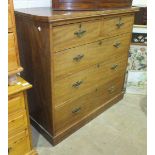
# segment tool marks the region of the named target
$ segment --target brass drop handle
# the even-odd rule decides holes
[[[73,115],[74,114],[76,114],[80,112],[81,111],[81,107],[79,107],[72,110]]]
[[[118,23],[116,25],[118,29],[122,27],[124,24],[121,20],[121,18],[120,18]]]
[[[117,48],[119,48],[121,44],[122,43],[118,42],[113,45],[113,46]]]
[[[111,95],[114,91],[115,93],[115,87],[113,86],[109,88],[108,91]]]
[[[75,32],[74,31],[74,35],[75,35],[79,38],[81,38],[86,32],[86,30],[83,30],[81,29],[82,25],[80,22],[79,27],[79,31]]]
[[[78,30],[80,31],[74,32],[74,36],[75,35],[79,38],[81,38],[86,32],[86,30],[80,30],[82,29]]]
[[[12,149],[12,147],[10,147],[8,148],[8,152],[9,154]]]
[[[83,53],[81,56],[80,54],[73,58],[74,61],[78,62],[84,57]]]
[[[71,86],[74,88],[79,88],[79,86],[84,82],[82,81],[78,81]]]
[[[118,66],[118,64],[113,64],[111,68],[112,70],[116,70]]]

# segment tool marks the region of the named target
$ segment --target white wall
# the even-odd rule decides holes
[[[17,8],[22,8],[37,7],[50,7],[51,5],[51,1],[53,0],[14,0],[14,7]],[[147,2],[147,0],[133,0],[133,5],[136,6],[146,6]]]
[[[133,0],[133,1],[132,5],[135,6],[146,6],[147,4],[147,0]]]
[[[14,0],[14,7],[15,9],[22,8],[39,7],[50,7],[51,5],[51,1],[53,0]]]

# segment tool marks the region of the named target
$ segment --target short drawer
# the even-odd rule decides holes
[[[13,135],[11,134],[16,133],[19,131],[27,128],[27,120],[26,111],[19,111],[21,112],[17,112],[9,115],[8,118],[8,131],[9,135]]]
[[[75,73],[81,70],[86,68],[86,67],[90,66],[99,62],[102,62],[106,60],[111,58],[113,55],[117,55],[120,56],[125,53],[128,53],[129,46],[131,34],[128,33],[128,34],[123,35],[107,39],[102,40],[81,46],[65,50],[66,51],[59,52],[54,54],[54,60],[55,74],[55,78],[67,76],[73,73]]]
[[[24,110],[25,109],[24,98],[24,94],[23,93],[19,93],[15,95],[9,97],[8,106],[8,113],[10,114],[14,112],[16,112],[20,110]]]
[[[99,37],[100,33],[101,20],[94,20],[90,21],[71,24],[60,26],[53,27],[53,32],[52,30],[53,36],[53,40],[52,44],[55,52],[66,49],[79,45],[91,42],[93,40]]]
[[[101,28],[102,34],[102,36],[108,37],[109,36],[113,36],[129,32],[131,33],[132,31],[134,19],[134,15],[121,16],[122,15],[118,16],[105,18],[103,19],[103,23]]]
[[[89,93],[75,100],[70,101],[61,106],[55,108],[55,122],[56,132],[58,132],[67,128],[71,126],[79,121],[84,117],[85,117],[91,113],[91,112],[95,111],[98,107],[103,105],[104,104],[109,100],[113,98],[117,95],[122,92],[123,85],[124,81],[124,76],[120,76],[119,78],[113,79],[105,84],[98,87],[94,87],[94,89]]]
[[[124,74],[126,69],[127,61],[127,52],[126,55],[122,55],[122,57],[113,56],[112,58],[104,62],[100,63],[97,64],[85,70],[83,70],[77,73],[62,79],[55,81],[54,86],[54,96],[55,104],[58,105],[63,103],[71,99],[72,98],[77,98],[91,91],[95,87],[93,86],[98,86],[105,83],[110,80],[110,79],[116,77],[121,75],[119,74]]]
[[[18,69],[18,64],[17,55],[15,43],[15,38],[13,33],[9,33],[8,36],[8,70],[11,71]]]
[[[17,134],[11,137],[9,137],[8,144],[9,142],[8,153],[10,155],[24,155],[30,151],[31,150],[30,146],[30,142],[28,134],[28,131],[26,130],[22,130],[24,131],[20,132]]]

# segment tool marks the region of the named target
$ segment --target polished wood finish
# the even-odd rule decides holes
[[[9,0],[8,7],[8,75],[10,76],[22,71],[23,69],[20,65],[18,49],[18,47],[16,35],[15,21],[14,12],[13,1],[11,0]]]
[[[131,35],[130,33],[127,33],[120,36],[118,36],[93,42],[90,44],[88,44],[65,50],[61,52],[57,52],[54,56],[55,76],[56,80],[57,79],[70,75],[79,71],[82,69],[87,68],[92,65],[102,62],[104,59],[104,61],[108,60],[114,55],[121,55],[127,50],[130,43],[130,39]],[[120,46],[118,48],[114,46],[118,44],[120,44]],[[108,47],[108,48],[105,47],[109,46]]]
[[[122,80],[123,74],[121,78],[121,76],[119,76],[115,79],[110,80],[110,82],[108,82],[105,84],[103,84],[100,86],[99,87],[95,86],[93,90],[89,93],[81,97],[79,97],[75,100],[69,101],[66,103],[55,108],[55,120],[56,131],[61,132],[70,126],[71,126],[84,117],[89,113],[90,113],[95,109],[97,108],[110,99],[122,91],[123,85],[123,78]]]
[[[71,10],[94,10],[108,8],[115,8],[128,7],[132,5],[132,0],[100,0],[96,1],[92,0],[52,0],[52,6],[54,9]]]
[[[97,65],[94,65],[85,70],[79,71],[79,72],[62,79],[57,81],[55,81],[54,86],[53,85],[55,91],[54,91],[53,95],[55,103],[54,104],[56,105],[61,104],[72,98],[74,99],[78,98],[82,95],[84,95],[89,92],[93,90],[95,86],[97,87],[101,85],[106,83],[107,81],[112,80],[112,78],[116,77],[124,71],[126,67],[127,54],[127,52],[125,56],[124,54],[123,57],[118,58],[117,57],[113,56],[114,58],[111,59],[102,63],[98,63]],[[117,65],[117,68],[113,70],[112,67],[113,65]],[[79,82],[80,83],[78,86],[74,86]],[[115,60],[116,58],[118,59],[116,60]]]
[[[126,69],[133,22],[134,22],[134,12],[138,10],[137,8],[132,8],[125,10],[121,9],[100,11],[87,11],[82,13],[78,12],[57,12],[41,8],[35,8],[31,9],[21,9],[16,12],[17,31],[20,51],[21,63],[25,69],[21,75],[33,84],[33,88],[28,93],[28,97],[32,124],[54,145],[58,143],[109,107],[113,104],[122,99],[124,92],[123,87]]]
[[[53,28],[53,32],[52,32],[54,36],[53,41],[54,51],[59,51],[67,48],[73,47],[89,42],[94,39],[99,37],[100,33],[100,30],[101,24],[100,20],[91,20],[93,21],[81,22],[83,23],[78,23],[62,26],[58,26]]]
[[[31,155],[36,155],[36,151],[34,150],[33,149],[31,142],[31,133],[30,128],[29,115],[27,101],[27,97],[26,90],[32,87],[31,85],[24,80],[22,78],[18,77],[18,81],[19,81],[16,85],[10,86],[8,88],[8,131],[8,151],[9,155],[26,155],[32,152],[34,153]]]

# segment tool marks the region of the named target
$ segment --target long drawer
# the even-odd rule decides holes
[[[77,73],[60,80],[55,81],[54,86],[54,96],[55,104],[58,105],[63,103],[72,98],[77,98],[93,90],[94,88],[94,86],[98,86],[105,83],[110,80],[110,79],[118,76],[125,73],[127,57],[127,53],[126,55],[122,55],[121,57],[114,56],[110,59],[102,63],[99,63],[85,70],[83,70]]]
[[[8,36],[8,71],[12,71],[18,69],[19,66],[18,63],[17,55],[15,43],[15,38],[14,33],[9,33]]]
[[[25,109],[24,98],[23,92],[19,93],[15,95],[9,97],[8,106],[8,113],[11,114],[11,113],[16,112],[20,110],[24,110]]]
[[[130,34],[132,31],[133,26],[132,28],[134,21],[134,15],[130,15],[126,16],[114,16],[106,18],[107,17],[103,18],[101,30],[101,35],[106,37],[110,36],[113,36],[129,32]]]
[[[129,44],[130,42],[130,38],[131,34],[129,33],[123,35],[107,39],[103,40],[99,40],[99,41],[81,46],[65,50],[54,54],[54,59],[55,75],[54,73],[55,78],[59,78],[70,75],[70,74],[75,73],[83,69],[88,66],[95,64],[99,62],[102,62],[111,58],[111,56],[115,55],[120,56],[125,53],[128,53]]]
[[[26,112],[25,110],[21,110],[21,111],[11,114],[9,114],[8,119],[8,131],[9,135],[11,135],[20,131],[21,130],[22,130],[26,129],[28,124],[26,123],[28,123],[27,120]]]
[[[94,87],[94,89],[89,93],[75,100],[70,101],[67,103],[61,106],[56,107],[55,110],[55,122],[56,132],[58,132],[72,125],[87,115],[91,112],[95,110],[100,106],[107,102],[109,100],[116,96],[117,94],[121,93],[123,86],[124,76],[121,76],[117,78],[110,81],[103,85],[98,87]]]
[[[77,23],[60,26],[53,27],[53,47],[55,52],[72,47],[86,43],[98,38],[100,34],[100,32],[101,20],[91,20],[93,21],[83,22]]]
[[[30,140],[28,135],[28,131],[26,130],[22,130],[24,131],[20,132],[17,134],[11,137],[9,137],[8,144],[9,142],[8,153],[10,155],[24,155],[30,151],[31,150],[30,145]]]

